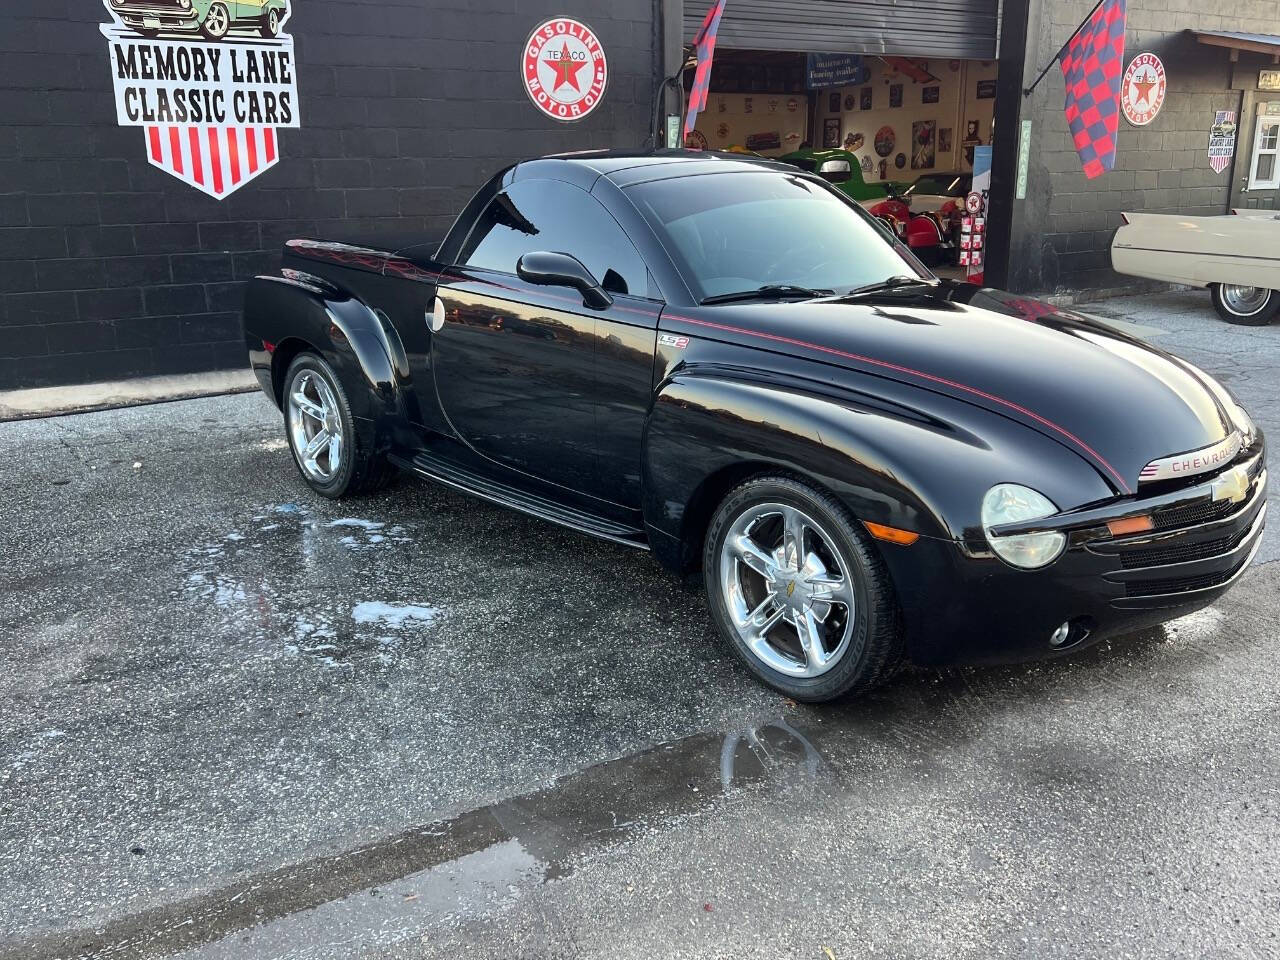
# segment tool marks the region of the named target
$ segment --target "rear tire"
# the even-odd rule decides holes
[[[331,500],[381,489],[395,474],[394,468],[386,460],[369,449],[365,440],[357,433],[348,398],[339,379],[329,364],[317,354],[305,352],[294,358],[285,376],[282,403],[286,436],[302,479],[318,494]]]
[[[1236,285],[1216,284],[1210,286],[1214,307],[1222,319],[1233,324],[1251,326],[1261,326],[1270,323],[1280,311],[1280,291]]]
[[[775,475],[749,480],[728,493],[711,520],[703,551],[703,571],[711,612],[717,626],[749,670],[770,687],[797,701],[822,702],[867,690],[892,677],[902,662],[903,646],[899,610],[888,571],[867,534],[840,501],[791,476]]]

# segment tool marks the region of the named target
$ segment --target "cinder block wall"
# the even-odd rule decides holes
[[[639,145],[646,135],[658,68],[655,58],[657,0],[296,0],[286,30],[295,37],[302,128],[279,131],[280,163],[220,203],[148,164],[142,128],[117,126],[107,42],[98,27],[111,18],[98,0],[44,0],[6,6],[0,38],[0,390],[235,367],[246,363],[238,325],[244,280],[275,265],[282,241],[299,235],[394,245],[441,235],[476,186],[509,161],[556,151]],[[577,15],[598,33],[609,57],[610,79],[604,103],[586,121],[565,125],[545,118],[530,105],[520,82],[519,55],[528,34],[542,19]]]
[[[1269,58],[1243,53],[1233,73],[1227,49],[1201,45],[1186,29],[1280,33],[1280,5],[1273,0],[1241,0],[1215,7],[1190,0],[1129,0],[1125,66],[1138,52],[1155,52],[1165,64],[1169,89],[1161,112],[1147,127],[1134,127],[1121,117],[1116,169],[1091,181],[1084,178],[1063,113],[1063,79],[1057,65],[1023,105],[1022,117],[1034,121],[1027,200],[1017,205],[1010,286],[1020,290],[1072,290],[1141,287],[1144,282],[1115,274],[1110,268],[1110,242],[1125,210],[1202,215],[1226,214],[1234,175],[1231,167],[1219,175],[1210,168],[1207,151],[1210,127],[1216,110],[1240,110],[1244,88],[1255,88],[1258,70],[1271,65]],[[1092,0],[1042,0],[1038,28],[1029,39],[1028,62],[1043,67],[1092,8]],[[1251,149],[1252,121],[1242,125],[1236,154],[1247,159]],[[996,119],[999,133],[1012,136],[1013,130]]]

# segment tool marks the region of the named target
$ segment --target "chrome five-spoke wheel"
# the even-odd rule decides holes
[[[341,466],[344,440],[342,420],[334,394],[329,385],[316,371],[306,368],[298,370],[289,386],[287,396],[288,423],[293,448],[302,469],[308,478],[319,484],[331,483]]]
[[[741,641],[762,664],[788,677],[813,678],[831,671],[847,653],[856,619],[856,601],[848,562],[841,557],[834,538],[812,517],[793,506],[780,503],[760,503],[746,510],[733,521],[721,547],[719,584],[727,610]]]
[[[230,15],[228,9],[223,2],[215,2],[209,9],[202,27],[202,32],[210,39],[221,40],[227,35],[230,29]]]

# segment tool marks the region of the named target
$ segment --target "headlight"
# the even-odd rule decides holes
[[[1022,569],[1037,569],[1052,563],[1065,549],[1066,537],[1063,533],[1051,532],[1019,536],[995,536],[991,528],[1004,524],[1041,519],[1057,513],[1058,509],[1048,498],[1028,487],[1007,483],[997,485],[990,489],[983,499],[981,517],[985,534],[994,552],[1009,564]]]

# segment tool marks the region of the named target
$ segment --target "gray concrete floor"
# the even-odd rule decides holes
[[[1255,569],[1221,602],[1190,618],[1047,665],[907,674],[869,698],[836,707],[800,708],[753,684],[713,635],[700,594],[679,588],[646,557],[409,480],[374,498],[336,505],[308,495],[295,475],[274,410],[259,396],[235,396],[0,425],[0,486],[7,496],[0,627],[0,960],[71,956],[242,958],[522,956],[835,957],[1275,956],[1280,953],[1280,685],[1275,668],[1280,542],[1274,523]],[[1200,294],[1110,300],[1087,308],[1201,364],[1243,396],[1276,445],[1280,436],[1280,326],[1256,330],[1222,325]]]

